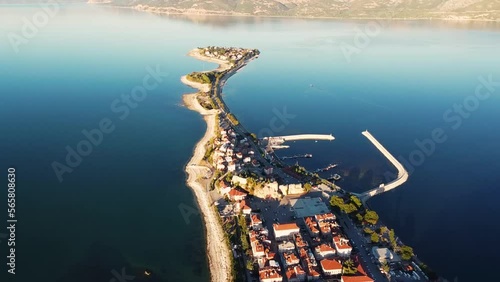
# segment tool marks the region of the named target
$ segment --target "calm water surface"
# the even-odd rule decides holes
[[[200,217],[193,214],[187,222],[179,211],[179,205],[195,206],[191,191],[186,187],[183,166],[189,159],[194,145],[204,133],[205,126],[200,116],[181,107],[181,95],[191,90],[180,83],[179,77],[187,72],[214,67],[184,56],[193,47],[209,45],[238,46],[261,49],[262,55],[228,81],[224,95],[231,108],[249,130],[264,134],[277,110],[294,116],[282,127],[274,128],[274,135],[301,133],[332,133],[337,139],[332,142],[297,142],[279,154],[312,153],[314,158],[298,162],[313,170],[333,162],[340,164],[334,172],[345,176],[340,186],[352,191],[364,191],[381,182],[391,166],[360,133],[367,128],[395,155],[406,159],[418,148],[414,141],[430,138],[433,129],[442,128],[448,138],[412,172],[408,182],[401,188],[373,199],[369,203],[406,243],[414,247],[420,258],[448,278],[470,281],[493,268],[500,248],[496,244],[500,231],[494,219],[500,212],[497,203],[500,113],[499,86],[456,130],[442,117],[446,111],[473,94],[481,75],[500,82],[500,28],[490,23],[462,24],[435,22],[385,22],[380,32],[348,60],[339,46],[352,43],[356,35],[367,22],[290,19],[217,17],[161,17],[127,10],[76,5],[64,6],[54,18],[15,53],[11,47],[7,35],[13,32],[20,34],[24,17],[30,18],[40,10],[35,6],[0,7],[1,58],[0,71],[0,158],[4,172],[10,165],[17,168],[18,242],[17,281],[111,281],[113,269],[148,267],[158,274],[158,281],[208,281],[203,230]],[[55,161],[64,163],[68,146],[74,149],[83,138],[82,130],[96,129],[103,118],[109,118],[116,128],[59,182],[50,164]],[[167,75],[123,120],[111,107],[113,101],[131,92],[156,65]],[[482,261],[470,271],[470,261]],[[6,254],[6,243],[1,242],[0,249]]]

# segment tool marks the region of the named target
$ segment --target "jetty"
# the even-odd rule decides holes
[[[332,141],[335,139],[332,134],[300,134],[296,135],[291,135],[281,136],[267,137],[261,138],[265,145],[267,142],[266,149],[269,153],[273,151],[273,149],[277,149],[281,148],[282,144],[288,141],[309,140],[314,140],[316,141],[321,140]]]
[[[319,172],[324,172],[336,167],[337,167],[337,164],[329,164],[329,165],[323,168],[316,169],[314,172],[316,173]]]
[[[312,154],[304,154],[300,155],[286,156],[285,156],[281,158],[282,160],[289,159],[305,158],[312,158]]]
[[[355,194],[364,202],[365,202],[372,197],[377,195],[391,190],[398,187],[404,183],[408,180],[409,175],[405,168],[374,136],[366,130],[362,132],[362,133],[392,164],[397,168],[398,174],[396,179],[390,182],[385,184],[381,184],[377,187],[360,194]]]

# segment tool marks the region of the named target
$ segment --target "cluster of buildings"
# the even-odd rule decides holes
[[[241,170],[242,164],[250,164],[256,167],[260,167],[260,164],[254,157],[255,152],[251,148],[246,138],[238,139],[236,134],[233,129],[227,128],[221,128],[219,137],[216,137],[213,144],[214,150],[212,157],[213,165],[216,169],[222,172],[233,172]]]
[[[231,61],[229,60],[235,61],[244,58],[247,54],[252,55],[257,53],[257,50],[237,48],[229,47],[230,48],[222,47],[214,47],[210,46],[203,48],[199,48],[201,54],[205,56],[222,60],[227,61]]]
[[[252,258],[258,269],[260,282],[276,282],[287,281],[291,282],[312,281],[319,281],[323,279],[334,278],[339,279],[344,282],[374,282],[365,273],[359,264],[357,275],[349,276],[343,275],[343,262],[348,259],[353,259],[351,255],[352,248],[347,238],[343,236],[335,216],[331,213],[319,214],[301,218],[294,222],[280,224],[276,223],[272,225],[272,234],[264,227],[259,214],[255,213],[249,213],[249,236],[251,248]]]

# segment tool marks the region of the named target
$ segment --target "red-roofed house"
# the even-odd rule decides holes
[[[275,236],[275,239],[278,241],[285,240],[293,237],[294,234],[297,234],[301,231],[296,223],[288,223],[286,224],[273,224],[273,228]]]
[[[291,266],[287,268],[286,274],[288,281],[289,282],[301,282],[305,281],[306,277],[306,273],[300,265],[295,265],[297,266]]]
[[[262,282],[279,282],[283,281],[283,279],[280,273],[280,269],[271,267],[267,267],[260,270],[259,271],[259,281]]]
[[[250,216],[250,227],[255,230],[255,229],[259,229],[262,228],[262,221],[259,214],[255,213],[252,213]]]
[[[252,209],[248,206],[245,200],[244,200],[239,203],[239,210],[243,212],[242,213],[247,215],[251,214]]]
[[[352,248],[350,244],[349,245],[349,240],[345,238],[339,236],[335,236],[333,239],[333,242],[338,255],[345,257],[349,256],[351,254]]]
[[[326,276],[340,275],[342,272],[342,264],[337,261],[333,259],[324,259],[320,261],[320,262],[323,272]]]
[[[306,225],[310,235],[313,237],[315,237],[319,235],[319,231],[316,220],[315,221],[314,217],[306,217],[303,219]]]
[[[319,280],[321,276],[320,271],[319,273],[319,268],[316,266],[308,265],[307,274],[307,279],[308,281],[312,281]]]
[[[315,248],[315,250],[316,254],[319,259],[321,259],[329,257],[334,256],[336,253],[335,249],[329,245],[324,243],[319,245]]]
[[[247,193],[238,189],[233,188],[233,189],[230,190],[228,194],[229,198],[233,201],[241,201],[245,199],[247,195]]]
[[[222,179],[219,183],[219,190],[220,194],[224,195],[230,192],[230,191],[232,187],[227,183],[223,180]]]
[[[367,276],[342,276],[341,278],[341,282],[374,282],[374,280]]]
[[[335,220],[337,218],[331,213],[327,213],[325,214],[319,214],[315,215],[315,219],[319,222],[323,222],[326,221],[330,222]]]
[[[283,253],[283,257],[285,265],[287,266],[296,265],[294,264],[299,264],[300,262],[299,258],[298,258],[294,252],[286,252],[288,253]]]

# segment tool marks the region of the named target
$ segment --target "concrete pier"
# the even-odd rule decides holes
[[[381,184],[380,186],[360,194],[357,195],[363,202],[374,196],[393,189],[401,185],[406,182],[409,176],[408,173],[404,167],[380,142],[379,143],[373,135],[366,130],[361,133],[368,138],[383,155],[395,166],[398,171],[398,174],[396,179],[386,184]]]

